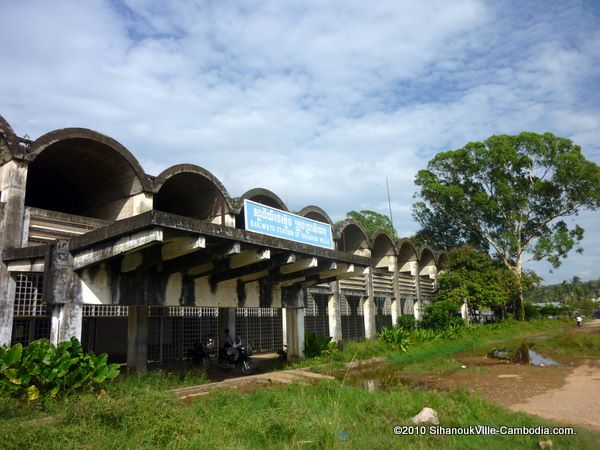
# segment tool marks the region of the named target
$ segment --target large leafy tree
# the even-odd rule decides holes
[[[439,279],[439,289],[434,301],[449,301],[458,307],[466,300],[471,308],[476,309],[483,307],[495,307],[502,308],[511,298],[511,286],[512,272],[503,266],[499,266],[487,253],[478,251],[469,246],[454,247],[448,254],[448,264]]]
[[[393,239],[398,239],[398,236],[389,217],[383,214],[370,210],[353,211],[347,212],[346,217],[358,221],[364,228],[367,233],[371,236],[379,230],[385,230]]]
[[[468,236],[476,236],[515,275],[520,294],[517,314],[523,318],[523,264],[529,260],[548,260],[554,268],[559,266],[568,253],[583,238],[583,229],[577,225],[570,226],[562,219],[575,215],[583,209],[596,209],[600,204],[600,167],[583,156],[580,147],[569,140],[547,133],[543,135],[527,132],[514,136],[503,135],[493,136],[482,142],[473,142],[460,149],[438,153],[428,164],[427,168],[418,172],[415,182],[420,189],[417,195],[421,199],[415,205],[415,217],[424,228],[438,226],[451,228],[456,232]]]

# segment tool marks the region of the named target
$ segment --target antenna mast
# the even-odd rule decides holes
[[[388,200],[389,212],[389,216],[391,223],[393,230],[394,228],[393,219],[392,215],[391,204],[389,186],[388,179],[386,176],[386,183]]]

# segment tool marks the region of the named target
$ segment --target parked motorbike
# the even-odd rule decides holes
[[[255,367],[254,362],[250,358],[249,352],[244,346],[240,346],[235,349],[238,351],[239,355],[236,360],[235,356],[235,352],[228,354],[227,348],[221,349],[219,353],[219,366],[222,371],[234,370],[237,367],[241,367],[241,371],[243,375],[249,375],[254,371]]]
[[[192,345],[194,346],[187,351],[187,360],[190,365],[200,366],[207,370],[212,367],[212,361],[209,354],[207,346],[205,343],[198,341]]]

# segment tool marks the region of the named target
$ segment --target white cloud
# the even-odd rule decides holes
[[[0,111],[19,133],[35,137],[52,129],[79,125],[106,133],[126,145],[152,175],[175,163],[196,163],[217,174],[234,197],[255,186],[267,187],[282,197],[293,210],[316,203],[338,219],[351,209],[387,210],[385,176],[389,179],[395,222],[402,235],[417,229],[410,215],[414,175],[435,153],[498,133],[516,133],[523,130],[546,131],[573,138],[593,161],[600,162],[600,35],[597,15],[578,2],[545,2],[539,5],[514,2],[452,1],[334,1],[170,2],[139,0],[78,2],[4,1],[0,41],[3,69],[0,73]],[[590,247],[583,257],[572,257],[551,279],[568,278],[593,262],[600,249],[598,225],[590,218],[584,245]]]

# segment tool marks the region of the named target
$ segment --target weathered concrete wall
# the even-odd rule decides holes
[[[47,273],[46,290],[46,301],[52,304],[52,314],[51,341],[56,344],[74,337],[81,340],[82,320],[82,281],[73,269],[73,258],[69,251],[69,242],[64,240],[57,240],[52,249],[49,269]]]
[[[3,212],[0,219],[0,252],[7,247],[20,247],[22,242],[25,192],[27,173],[27,165],[22,161],[13,159],[0,166],[0,200],[3,204]],[[0,345],[10,345],[12,332],[14,299],[16,285],[4,262],[0,261]]]

